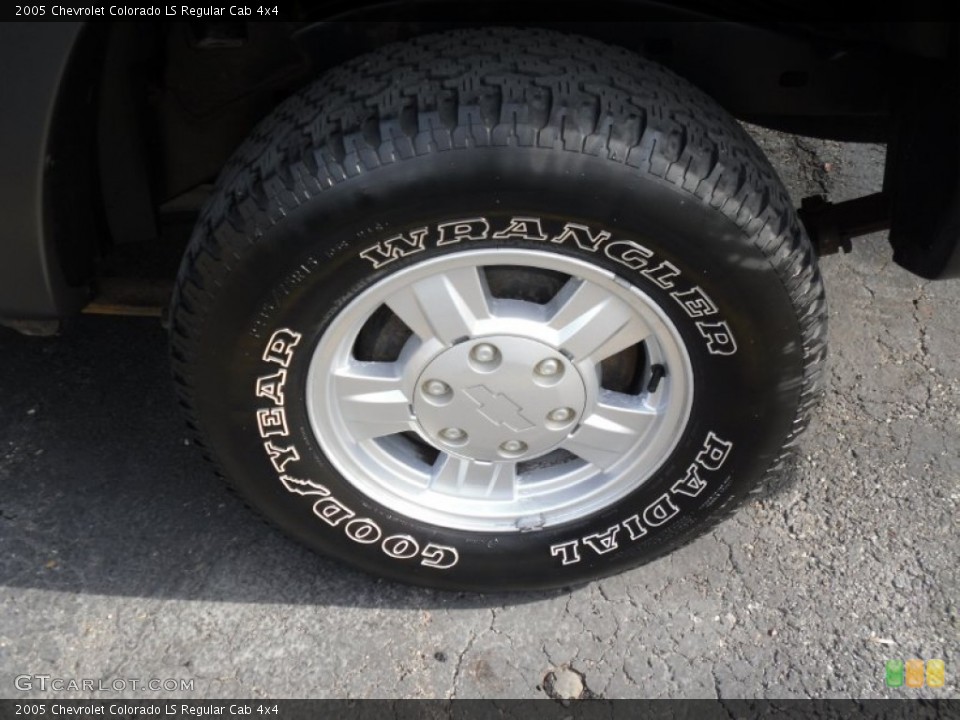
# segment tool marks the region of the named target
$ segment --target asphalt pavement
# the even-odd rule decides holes
[[[855,240],[853,253],[822,258],[830,305],[830,356],[824,400],[792,463],[756,500],[708,535],[659,562],[569,592],[499,595],[443,593],[386,583],[312,554],[261,523],[227,492],[187,440],[169,376],[165,333],[154,320],[84,317],[70,324],[59,339],[26,338],[0,329],[0,698],[69,698],[263,697],[440,698],[583,696],[623,697],[957,697],[960,651],[960,539],[956,530],[960,497],[960,281],[925,282],[894,266],[883,233]],[[838,201],[880,189],[884,148],[819,141],[755,131],[796,199],[818,192]],[[944,688],[887,688],[883,678],[887,659],[944,659],[947,679]],[[21,675],[101,682],[128,681],[122,691],[43,691],[35,678],[27,692],[16,689]],[[129,680],[181,679],[194,684],[189,691],[134,691]]]

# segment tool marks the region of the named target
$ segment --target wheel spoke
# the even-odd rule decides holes
[[[588,360],[595,364],[641,341],[651,333],[649,326],[627,304],[604,289],[592,283],[578,280],[570,280],[551,303],[557,308],[548,324],[558,335],[558,344],[577,361]]]
[[[638,398],[617,393],[605,392],[594,412],[585,418],[578,430],[562,443],[561,447],[593,465],[605,470],[613,466],[642,436],[656,417],[657,413],[641,404]]]
[[[459,458],[443,453],[438,458],[433,467],[430,489],[462,498],[471,497],[498,500],[511,500],[515,498],[516,476],[516,465],[511,462],[482,462]]]
[[[435,275],[403,288],[393,294],[385,303],[421,340],[426,341],[436,338],[446,345],[450,345],[458,339],[476,334],[476,323],[490,317],[488,295],[478,267],[466,267]]]
[[[410,400],[401,388],[400,369],[396,363],[368,362],[356,362],[334,373],[334,389],[344,421],[349,425],[351,433],[355,439],[362,440],[380,437],[410,430],[413,424]]]

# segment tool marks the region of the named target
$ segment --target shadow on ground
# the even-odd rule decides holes
[[[0,584],[53,591],[215,601],[387,607],[482,607],[538,601],[563,591],[503,595],[438,592],[381,581],[309,552],[261,521],[228,492],[188,440],[168,371],[166,334],[154,320],[80,317],[57,338],[28,338],[0,329],[0,490]],[[789,467],[769,484],[769,492],[780,491],[793,474]]]

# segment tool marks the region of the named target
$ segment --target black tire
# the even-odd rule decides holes
[[[813,253],[784,188],[763,155],[739,125],[703,93],[658,65],[592,40],[533,30],[488,29],[425,37],[379,50],[332,71],[282,104],[234,155],[199,221],[178,278],[172,311],[172,356],[182,402],[210,459],[249,504],[307,546],[379,575],[426,586],[486,590],[558,587],[618,572],[664,554],[695,537],[727,514],[777,466],[804,427],[817,393],[825,351],[825,297]],[[305,391],[312,351],[346,304],[366,289],[424,261],[482,248],[528,248],[586,261],[645,293],[675,325],[689,354],[693,377],[692,409],[675,446],[654,474],[626,496],[583,517],[531,532],[482,532],[454,529],[409,518],[370,498],[331,466],[311,426]],[[438,245],[438,224],[481,216],[491,225],[485,238]],[[505,233],[513,217],[538,218],[543,236],[557,239],[568,222],[589,229],[596,244],[537,240],[530,226]],[[255,413],[281,407],[286,434],[265,439]],[[257,397],[258,379],[283,370],[282,402],[267,389]],[[326,523],[314,511],[322,498],[337,499]],[[615,240],[641,244],[650,254],[625,254]],[[342,518],[367,519],[348,533]],[[403,243],[383,243],[404,233]]]

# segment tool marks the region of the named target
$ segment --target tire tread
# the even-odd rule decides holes
[[[803,376],[796,419],[780,454],[764,477],[764,481],[779,469],[806,426],[821,390],[826,347],[826,299],[813,248],[773,167],[742,127],[708,96],[668,70],[626,50],[580,37],[533,29],[490,28],[424,36],[358,57],[331,71],[278,106],[248,137],[226,164],[196,226],[177,277],[171,310],[171,356],[177,392],[196,440],[220,472],[215,453],[205,441],[196,416],[191,365],[204,335],[204,324],[218,287],[268,229],[309,199],[355,176],[421,155],[484,146],[518,146],[588,154],[626,165],[669,184],[734,221],[766,256],[791,299],[803,341]],[[701,529],[706,530],[735,510],[738,498],[728,498]]]

